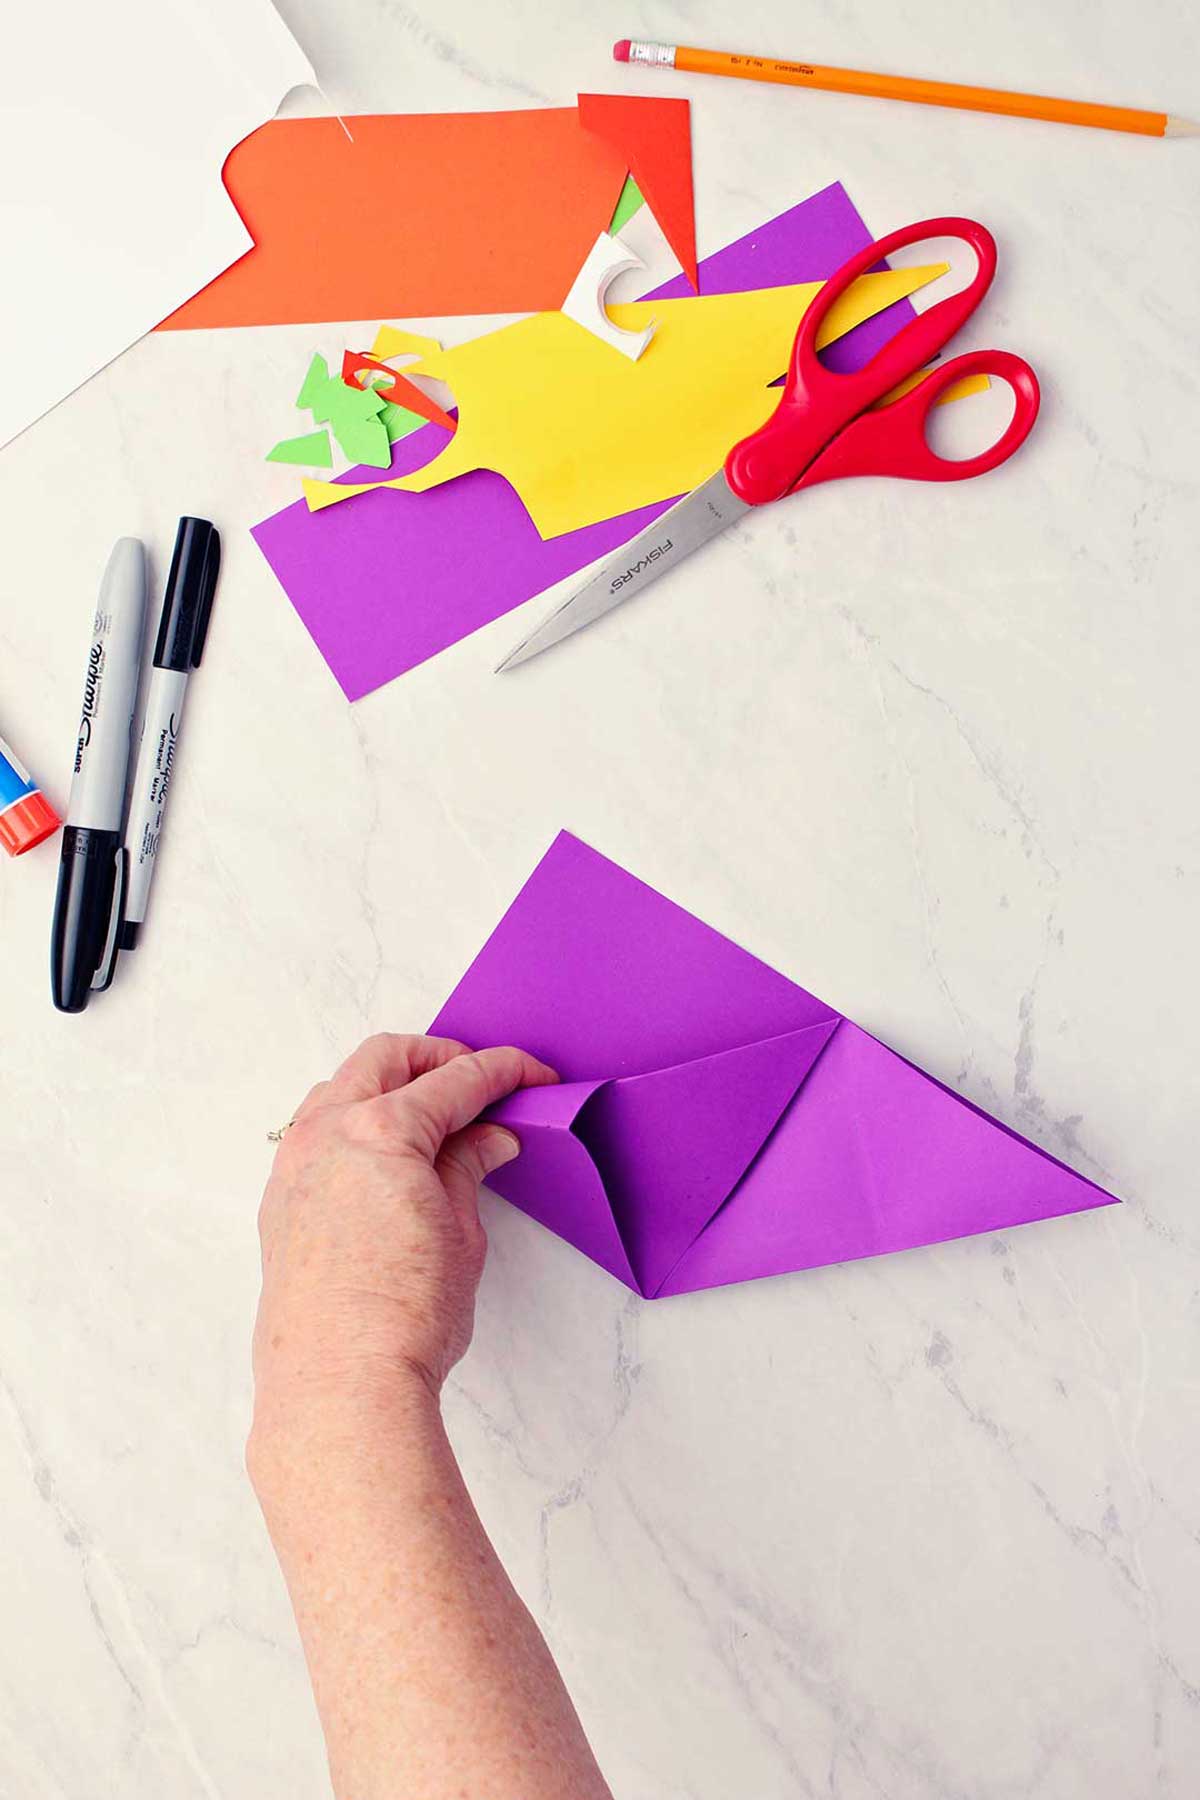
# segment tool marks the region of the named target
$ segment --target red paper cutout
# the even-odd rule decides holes
[[[695,291],[699,292],[692,178],[689,101],[657,98],[653,107],[647,107],[643,96],[580,95],[578,100],[580,123],[626,157],[628,168]]]
[[[402,406],[453,433],[457,422],[430,396],[387,363],[372,357],[369,353],[346,350],[343,357],[342,378],[348,384],[365,391],[367,383],[359,377],[361,371],[381,372],[391,378],[391,386],[378,386],[373,390],[386,402]]]

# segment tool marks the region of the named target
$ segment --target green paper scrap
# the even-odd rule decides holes
[[[340,447],[352,463],[385,469],[390,466],[391,454],[387,431],[378,417],[331,419],[332,426]]]
[[[311,433],[283,440],[278,443],[268,452],[266,460],[282,463],[304,465],[329,469],[333,466],[332,453],[327,430],[322,429]]]
[[[392,459],[388,431],[379,416],[388,404],[372,388],[361,389],[346,382],[339,376],[330,375],[326,359],[319,353],[314,353],[296,402],[298,408],[310,411],[317,424],[329,424],[340,448],[351,462],[379,468],[388,468]]]
[[[315,411],[321,402],[330,379],[328,365],[325,358],[319,353],[314,353],[312,357],[301,388],[295,403],[298,409]]]
[[[428,422],[423,416],[395,403],[388,403],[380,417],[388,435],[389,443],[393,444]]]
[[[393,444],[428,422],[423,416],[395,402],[387,402],[378,416],[388,434],[389,443]],[[386,376],[379,376],[366,384],[372,389],[391,385]]]
[[[309,411],[321,425],[330,424],[341,450],[352,461],[383,469],[391,465],[390,445],[427,423],[421,415],[399,404],[384,400],[375,390],[390,385],[387,376],[379,376],[361,389],[330,373],[326,359],[319,353],[313,354],[296,402],[298,408]],[[324,429],[279,441],[268,454],[266,460],[328,469],[334,465],[328,431]]]
[[[644,205],[644,198],[632,175],[628,175],[620,194],[608,230],[610,235],[617,235],[630,218]]]

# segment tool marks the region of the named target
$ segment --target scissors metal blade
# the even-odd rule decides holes
[[[729,489],[723,469],[669,509],[611,557],[596,575],[554,610],[498,664],[497,673],[518,666],[600,618],[645,587],[752,509]]]

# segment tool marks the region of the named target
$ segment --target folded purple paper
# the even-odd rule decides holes
[[[489,1185],[643,1296],[656,1297],[870,1256],[1112,1204],[1114,1197],[927,1075],[837,1012],[564,831],[556,840],[430,1028],[476,1045],[515,1042],[558,1068],[561,1086],[524,1090],[492,1110],[521,1137],[522,1156],[489,1179]]]
[[[302,499],[253,528],[253,535],[348,699],[359,698],[625,543],[673,502],[663,502],[546,541],[540,537],[518,495],[502,476],[481,470],[419,495],[381,490],[313,514]],[[872,238],[840,184],[834,184],[700,263],[703,294],[735,292],[825,278]],[[833,367],[858,368],[913,314],[906,300],[865,322],[824,354]],[[393,445],[391,474],[407,474],[436,456],[446,443],[443,428],[429,424]],[[682,275],[645,297],[684,297],[689,290]],[[338,479],[349,482],[376,479],[380,472],[356,468]]]

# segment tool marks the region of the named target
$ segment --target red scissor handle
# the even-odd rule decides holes
[[[1004,352],[976,352],[939,367],[908,394],[872,415],[872,405],[931,360],[973,313],[993,280],[996,264],[996,242],[984,226],[967,218],[945,217],[916,223],[885,236],[848,260],[820,290],[800,321],[780,402],[766,423],[731,450],[724,467],[731,490],[749,504],[765,504],[801,487],[843,475],[877,473],[929,480],[964,479],[995,467],[1017,449],[1031,429],[1040,403],[1036,378],[1026,363]],[[818,357],[818,335],[832,306],[858,278],[894,252],[928,239],[948,237],[964,240],[975,251],[978,265],[971,283],[910,320],[859,370],[841,374],[825,367]],[[935,455],[924,441],[924,423],[930,407],[948,385],[972,371],[993,374],[1011,384],[1017,397],[1014,417],[997,443],[977,457],[953,462]]]
[[[972,351],[936,366],[913,390],[884,407],[861,415],[844,428],[816,458],[792,491],[808,488],[828,480],[860,475],[881,475],[936,482],[956,481],[984,474],[1002,464],[1023,444],[1037,417],[1041,394],[1034,371],[1022,358],[1001,350]],[[1008,383],[1015,395],[1014,413],[998,440],[978,455],[963,459],[948,459],[933,452],[926,439],[926,422],[931,409],[947,389],[965,377],[981,373]]]

